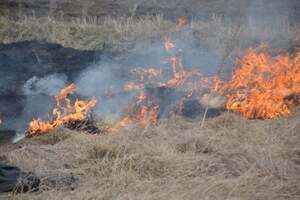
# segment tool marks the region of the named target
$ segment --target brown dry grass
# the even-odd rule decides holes
[[[60,44],[66,47],[71,47],[77,49],[91,50],[109,48],[119,50],[123,50],[129,48],[132,44],[133,41],[140,41],[157,37],[165,34],[167,30],[174,26],[174,23],[167,20],[164,20],[162,16],[148,17],[135,18],[131,17],[114,19],[109,17],[105,18],[100,21],[96,21],[92,18],[87,19],[89,20],[78,19],[71,22],[54,20],[49,17],[47,18],[25,17],[21,20],[16,21],[5,17],[0,17],[0,41],[3,43],[8,43],[29,40],[42,40],[47,42]]]
[[[77,19],[72,21],[56,20],[49,17],[45,18],[40,18],[24,16],[21,20],[16,21],[7,17],[0,16],[0,39],[1,43],[7,43],[31,40],[47,41],[47,42],[60,44],[65,47],[88,50],[103,49],[109,49],[121,51],[127,50],[142,42],[152,42],[165,37],[166,33],[175,32],[175,22],[167,19],[160,15],[155,16],[107,18],[97,19],[91,18]],[[191,20],[191,24],[184,29],[192,32],[194,43],[204,48],[211,49],[224,55],[224,59],[228,57],[237,49],[243,49],[254,45],[258,45],[263,42],[271,45],[274,47],[286,47],[291,44],[300,43],[300,30],[298,26],[290,26],[287,19],[281,17],[277,19],[271,24],[252,22],[250,17],[248,23],[235,21],[214,15],[206,20]]]
[[[260,121],[256,120],[249,121],[230,113],[226,113],[216,118],[207,120],[202,128],[199,121],[191,121],[175,116],[169,119],[161,121],[157,127],[149,126],[145,129],[134,127],[127,128],[119,133],[100,136],[95,136],[60,129],[53,132],[54,136],[45,136],[5,155],[9,163],[33,172],[42,178],[42,191],[36,193],[19,195],[8,194],[7,199],[19,200],[52,199],[64,200],[71,199],[169,199],[246,200],[261,199],[300,199],[300,137],[299,133],[300,125],[300,117],[296,116],[286,119]],[[0,40],[7,43],[16,41],[37,39],[61,44],[67,47],[82,49],[92,49],[111,48],[121,50],[127,49],[141,40],[162,37],[168,32],[174,30],[174,23],[166,20],[159,16],[154,18],[145,18],[141,19],[127,18],[119,20],[107,18],[103,23],[83,22],[60,22],[49,19],[33,19],[15,22],[6,18],[0,18]],[[276,46],[282,46],[271,42],[277,40],[287,44],[300,33],[298,28],[287,26],[283,21],[281,31],[269,29],[259,32],[254,29],[230,22],[217,17],[207,21],[193,21],[189,27],[200,46],[212,49],[219,49],[226,59],[237,48],[242,48],[251,44],[258,44],[266,40]],[[50,177],[78,177],[78,182],[71,189],[59,181],[56,185],[46,185]]]
[[[175,116],[161,122],[157,127],[149,126],[145,130],[135,127],[127,128],[119,133],[102,136],[93,136],[84,134],[70,133],[70,137],[54,145],[30,145],[14,151],[7,156],[10,163],[34,172],[44,180],[48,177],[62,177],[71,175],[80,179],[74,190],[64,189],[63,185],[54,186],[33,194],[9,195],[8,199],[24,200],[45,199],[166,199],[246,199],[300,199],[300,151],[299,147],[300,141],[299,129],[300,125],[299,116],[284,119],[268,121],[249,121],[231,113],[225,113],[217,118],[208,120],[202,130],[198,121],[191,121]]]

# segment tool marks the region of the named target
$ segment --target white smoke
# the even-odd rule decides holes
[[[63,88],[67,83],[67,76],[62,74],[54,74],[43,77],[38,77],[34,76],[25,82],[23,89],[24,98],[23,101],[23,109],[19,117],[11,120],[11,127],[17,131],[16,139],[15,137],[14,141],[17,141],[22,138],[29,122],[34,118],[47,119],[50,113],[50,109],[54,106],[54,99],[53,101],[54,96],[58,94],[59,90]]]
[[[67,81],[67,77],[66,75],[59,74],[55,74],[40,78],[34,76],[25,82],[23,89],[25,95],[38,95],[43,94],[51,96],[53,96],[57,95],[60,89],[64,87]]]

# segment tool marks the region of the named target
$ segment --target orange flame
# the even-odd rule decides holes
[[[153,68],[143,69],[135,68],[132,72],[138,75],[141,83],[137,83],[131,82],[127,83],[124,88],[126,91],[130,91],[135,90],[139,91],[139,95],[137,96],[135,102],[131,106],[129,110],[129,114],[120,120],[115,126],[114,130],[117,130],[126,126],[129,124],[137,124],[143,127],[150,123],[156,124],[158,120],[159,107],[156,103],[152,101],[152,97],[145,93],[145,84],[151,83],[150,79],[157,76],[162,76],[163,74],[161,69],[158,70]],[[171,65],[172,74],[171,78],[163,82],[155,83],[160,87],[173,87],[177,88],[185,85],[188,90],[186,96],[180,99],[178,104],[180,108],[179,109],[183,108],[183,103],[185,99],[191,97],[198,88],[196,87],[200,84],[196,84],[192,81],[187,81],[192,77],[200,77],[201,75],[197,69],[189,71],[184,70],[184,68],[181,57],[182,49],[176,49],[175,53],[168,58],[164,63]],[[165,50],[167,51],[173,48],[176,48],[176,45],[171,41],[170,37],[166,37],[165,43]]]
[[[166,63],[170,64],[172,69],[173,77],[172,79],[168,80],[164,83],[161,84],[161,86],[174,87],[178,87],[178,86],[183,84],[189,78],[193,76],[197,76],[200,75],[199,71],[196,69],[195,69],[191,71],[185,71],[184,68],[181,56],[182,52],[181,48],[180,50],[179,48],[176,53],[177,54],[172,55],[165,63]],[[173,44],[170,39],[171,38],[166,38],[165,44],[168,43],[169,43]],[[174,44],[174,48],[176,47]],[[168,48],[165,49],[168,50]]]
[[[176,21],[177,26],[182,26],[188,24],[189,22],[188,18],[185,16],[181,16],[183,17],[179,17]]]
[[[166,51],[170,51],[168,50],[172,49],[176,47],[174,43],[171,41],[170,37],[166,37],[165,40],[164,46]]]
[[[268,53],[253,49],[249,49],[243,58],[239,62],[231,78],[228,82],[223,82],[217,81],[214,89],[229,97],[226,105],[227,109],[241,113],[245,117],[250,119],[254,118],[271,119],[283,116],[284,117],[290,115],[290,107],[294,104],[300,104],[299,94],[300,96],[300,52],[293,58],[291,58],[287,55],[272,56]]]
[[[217,75],[209,76],[204,76],[199,70],[195,69],[189,71],[184,69],[182,57],[182,50],[177,48],[171,40],[170,34],[165,38],[164,47],[167,52],[172,49],[172,53],[164,63],[170,65],[172,74],[170,78],[161,82],[155,82],[160,87],[165,87],[180,88],[181,91],[185,91],[183,96],[179,97],[176,102],[179,111],[183,111],[185,100],[199,94],[204,91],[211,90],[227,97],[226,109],[242,113],[242,115],[248,118],[257,118],[270,119],[282,116],[287,116],[290,112],[290,107],[294,104],[300,104],[300,51],[293,59],[286,55],[282,55],[274,57],[267,53],[262,53],[251,48],[242,59],[238,63],[233,75],[229,81],[222,81]],[[151,83],[150,79],[154,77],[163,75],[162,69],[158,71],[153,68],[147,69],[135,69],[132,71],[138,75],[139,79],[139,83],[129,82],[124,89],[128,91],[135,90],[139,91],[139,94],[129,110],[129,114],[122,119],[115,127],[115,130],[122,128],[130,124],[137,124],[144,127],[150,123],[156,124],[158,119],[159,107],[145,91],[145,84]],[[188,19],[185,17],[177,19],[177,28],[182,26],[188,23]]]
[[[75,93],[77,89],[76,84],[72,84],[64,88],[63,88],[55,98],[56,102],[56,108],[53,109],[53,114],[55,117],[55,119],[49,122],[45,122],[38,119],[33,120],[29,123],[29,127],[26,132],[27,137],[32,137],[38,134],[43,134],[56,127],[72,121],[81,121],[87,118],[88,113],[92,108],[96,106],[97,101],[94,97],[90,101],[76,100],[72,106],[69,96]]]
[[[149,108],[146,106],[141,106],[140,110],[139,111],[136,115],[130,115],[126,116],[120,121],[116,124],[114,129],[112,130],[118,130],[127,126],[130,124],[136,124],[142,127],[146,127],[149,124],[157,124],[158,120],[158,114],[159,106],[157,105]]]

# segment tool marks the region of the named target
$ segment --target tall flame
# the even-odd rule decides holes
[[[47,132],[53,128],[64,124],[69,122],[76,121],[81,121],[86,119],[89,112],[92,108],[96,106],[97,100],[94,98],[88,101],[80,100],[76,99],[74,103],[71,103],[70,95],[72,95],[76,92],[77,88],[75,84],[72,84],[64,88],[63,88],[55,98],[56,104],[56,108],[53,109],[53,114],[55,119],[50,121],[42,121],[39,119],[34,119],[29,123],[29,127],[26,132],[27,137],[32,137],[37,134],[42,134]]]
[[[300,96],[300,52],[297,53],[295,57],[292,58],[287,55],[272,56],[264,50],[262,53],[259,49],[249,49],[244,56],[239,62],[231,78],[228,82],[218,82],[214,90],[218,91],[227,96],[228,100],[226,105],[227,109],[241,113],[245,117],[250,119],[254,118],[271,119],[283,116],[284,117],[289,115],[291,106],[300,103],[299,94]]]

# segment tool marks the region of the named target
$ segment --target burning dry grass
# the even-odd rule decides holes
[[[89,111],[96,106],[97,101],[94,97],[91,101],[85,101],[76,99],[73,106],[71,102],[70,96],[74,94],[78,87],[74,84],[71,84],[62,89],[59,94],[55,96],[56,104],[56,108],[54,108],[52,113],[56,118],[50,122],[45,122],[38,119],[35,119],[30,122],[28,130],[26,132],[26,137],[32,137],[37,134],[41,134],[45,133],[54,128],[66,124],[72,125],[76,127],[77,122],[82,123],[87,120]]]
[[[249,121],[228,112],[218,117],[207,121],[204,127],[200,128],[199,122],[188,121],[180,117],[174,116],[167,120],[161,122],[157,127],[149,126],[144,129],[129,127],[125,129],[119,134],[111,134],[103,136],[96,136],[80,134],[69,132],[69,137],[54,145],[43,145],[39,144],[27,146],[12,152],[7,156],[10,162],[23,168],[34,172],[42,177],[43,190],[35,194],[13,195],[11,199],[105,199],[250,199],[300,199],[299,176],[300,165],[299,148],[300,137],[298,133],[300,125],[299,117],[291,117],[287,119],[259,121],[255,120]],[[47,180],[56,176],[59,184],[55,186],[47,187]],[[61,180],[72,180],[72,187],[66,187],[69,183]]]
[[[55,129],[45,136],[36,138],[27,145],[22,143],[22,148],[10,152],[6,157],[9,162],[26,170],[32,171],[42,179],[41,191],[32,194],[10,195],[11,199],[118,199],[221,199],[300,199],[300,151],[299,146],[300,138],[299,131],[300,125],[299,116],[291,116],[285,119],[278,119],[261,121],[244,119],[234,114],[225,113],[220,116],[206,121],[201,124],[197,121],[189,121],[177,116],[158,121],[157,127],[147,123],[145,128],[129,126],[120,131],[101,136],[89,135],[63,129]],[[44,23],[38,19],[33,19],[22,22],[4,21],[0,22],[7,28],[2,29],[2,41],[8,42],[29,39],[40,39],[62,44],[70,47],[86,49],[93,49],[107,47],[122,49],[129,48],[133,40],[140,40],[164,36],[171,29],[176,32],[176,27],[173,23],[158,17],[135,20],[131,18],[119,20],[107,19],[100,23],[71,23],[53,21],[49,19]],[[246,29],[238,24],[231,24],[214,17],[210,22],[199,22],[193,21],[189,27],[198,38],[200,43],[209,49],[221,49],[224,59],[229,58],[234,49],[253,44],[252,39],[258,43],[266,39],[256,35],[254,39],[246,35]],[[296,33],[292,31],[285,35],[287,40],[291,40]],[[12,23],[16,27],[14,31],[9,28],[10,36],[5,32]],[[40,27],[37,34],[32,32],[33,27]],[[269,35],[270,42],[279,35]]]
[[[299,61],[300,53],[296,51],[296,55],[292,58],[288,55],[285,54],[274,57],[267,53],[264,47],[262,52],[251,48],[240,61],[234,71],[230,81],[218,84],[221,87],[225,87],[221,90],[226,91],[228,99],[226,104],[227,109],[239,112],[246,118],[254,118],[271,119],[283,116],[288,116],[290,113],[290,107],[299,104],[299,100],[298,95],[300,92],[299,84],[300,86],[300,65]],[[231,90],[236,90],[231,94]]]

